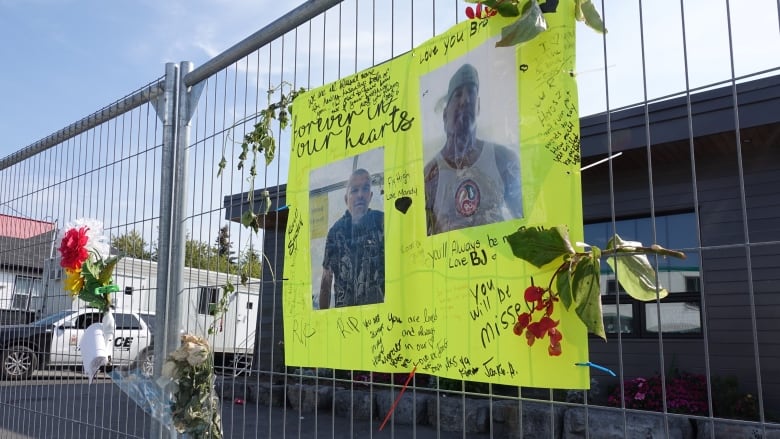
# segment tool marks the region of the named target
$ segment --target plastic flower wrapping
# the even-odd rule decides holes
[[[86,329],[79,344],[85,373],[91,381],[101,366],[107,365],[110,359],[115,325],[112,311],[112,292],[119,291],[112,278],[114,269],[119,258],[110,256],[109,240],[103,234],[103,224],[95,219],[81,218],[66,225],[61,236],[59,251],[61,258],[60,264],[65,271],[64,288],[73,297],[83,300],[88,306],[100,310],[103,314],[102,322],[93,324]]]
[[[215,390],[215,377],[213,363],[213,354],[206,339],[190,334],[184,334],[181,338],[181,345],[166,358],[159,378],[155,380],[146,377],[137,369],[126,371],[115,370],[110,373],[113,381],[148,414],[155,418],[168,428],[173,428],[191,438],[197,439],[204,438],[223,439],[220,402]]]
[[[219,400],[215,390],[215,378],[213,364],[213,355],[206,339],[190,334],[184,334],[181,339],[181,346],[169,355],[164,364],[161,373],[161,384],[171,387],[173,398],[171,406],[171,414],[174,426],[178,432],[185,433],[195,438],[212,438],[219,439],[223,438]]]

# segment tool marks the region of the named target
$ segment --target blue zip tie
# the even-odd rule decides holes
[[[582,366],[591,367],[600,370],[609,374],[614,377],[618,376],[613,371],[608,368],[594,363],[589,361],[590,362],[579,363],[575,363],[576,366]]]
[[[276,209],[277,212],[290,208],[289,207],[288,205],[283,205],[285,206],[282,206]]]

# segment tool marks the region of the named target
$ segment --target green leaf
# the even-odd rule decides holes
[[[99,282],[103,285],[107,285],[111,283],[113,272],[116,266],[119,259],[118,257],[111,257],[104,262],[104,265],[100,271],[98,277]]]
[[[566,254],[576,254],[569,241],[568,234],[565,228],[559,227],[555,227],[548,229],[540,228],[530,228],[522,227],[517,231],[507,236],[506,238],[515,256],[526,261],[539,268]]]
[[[572,279],[572,294],[575,306],[575,310],[580,319],[585,325],[588,331],[606,340],[606,334],[604,329],[601,300],[600,287],[600,263],[599,259],[601,254],[600,250],[596,247],[592,247],[592,253],[583,257],[577,262]]]
[[[587,26],[600,33],[608,33],[599,13],[595,6],[591,0],[576,0],[575,18],[579,21],[584,21]]]
[[[266,166],[270,165],[274,158],[276,146],[273,137],[268,137],[264,140],[264,150],[266,161]]]
[[[220,161],[218,165],[218,168],[217,177],[221,176],[222,173],[226,167],[227,163],[226,158],[223,156]]]
[[[570,262],[566,262],[565,265],[569,267],[557,274],[556,283],[559,298],[566,309],[569,309],[573,301],[571,282],[572,282],[571,270],[572,266]]]
[[[542,12],[536,0],[531,0],[530,7],[525,11],[521,17],[512,23],[502,28],[502,35],[501,40],[496,43],[496,47],[507,47],[523,43],[529,41],[547,29],[547,24]]]
[[[668,295],[668,291],[659,284],[656,284],[656,273],[645,255],[641,254],[636,254],[620,255],[618,252],[618,256],[607,258],[607,263],[616,274],[617,280],[630,296],[638,300],[645,301],[649,301],[656,300],[656,294],[658,294],[658,298],[662,299]],[[617,234],[608,242],[607,250],[623,248],[642,247],[641,243],[637,242],[623,241]]]
[[[271,202],[270,196],[270,192],[267,190],[263,190],[262,194],[262,198],[261,202],[263,203],[261,209],[263,210],[262,214],[267,215],[270,210]]]
[[[92,262],[88,260],[83,264],[82,269],[82,275],[85,281],[83,290],[81,291],[87,290],[93,292],[97,288],[103,286],[99,279],[99,271],[97,267]]]
[[[103,286],[98,279],[96,272],[97,268],[95,264],[89,261],[86,261],[82,268],[82,275],[85,280],[84,286],[77,296],[91,307],[97,308],[103,311],[108,310],[108,301],[106,296],[98,293],[98,289]]]
[[[259,227],[256,215],[251,210],[247,210],[242,214],[241,219],[241,224],[246,227],[251,228],[255,232],[259,232]]]
[[[86,302],[88,307],[96,308],[102,311],[107,309],[102,298],[97,296],[92,293],[86,291],[82,291],[78,296],[82,301]]]
[[[520,15],[520,12],[518,8],[517,4],[511,2],[505,1],[497,1],[495,6],[489,6],[497,11],[499,15],[506,17],[515,17]]]

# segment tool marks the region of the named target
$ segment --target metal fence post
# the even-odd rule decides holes
[[[178,286],[180,282],[176,276],[181,274],[180,264],[176,264],[183,258],[177,257],[178,247],[184,248],[181,244],[177,245],[180,219],[179,208],[184,206],[177,194],[181,185],[178,180],[181,169],[179,165],[182,155],[177,142],[178,102],[180,77],[179,68],[175,63],[167,63],[163,95],[156,106],[158,115],[163,123],[162,163],[160,193],[160,218],[156,302],[156,311],[161,318],[156,318],[154,356],[155,376],[159,375],[166,356],[178,345]],[[152,425],[152,438],[161,438],[165,437],[165,428],[157,422]],[[170,438],[175,438],[177,434],[174,430],[170,432]]]
[[[180,314],[178,294],[181,290],[185,251],[186,234],[184,227],[186,188],[187,149],[190,136],[190,121],[204,85],[188,87],[179,79],[193,69],[192,62],[182,62],[180,66],[170,63],[166,64],[165,92],[158,108],[158,113],[163,121],[163,146],[160,217],[159,248],[156,307],[158,312],[164,312],[163,318],[156,319],[156,331],[158,342],[155,346],[155,370],[158,375],[166,357],[179,346]],[[164,431],[160,430],[153,431],[153,437],[163,437]],[[177,432],[170,431],[171,438],[177,437]]]

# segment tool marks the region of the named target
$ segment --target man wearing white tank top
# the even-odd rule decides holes
[[[446,105],[442,113],[446,139],[443,149],[424,167],[427,233],[430,235],[522,217],[522,204],[519,161],[515,152],[507,147],[478,139],[476,135],[476,119],[480,109],[478,72],[471,64],[463,64],[450,79]]]

